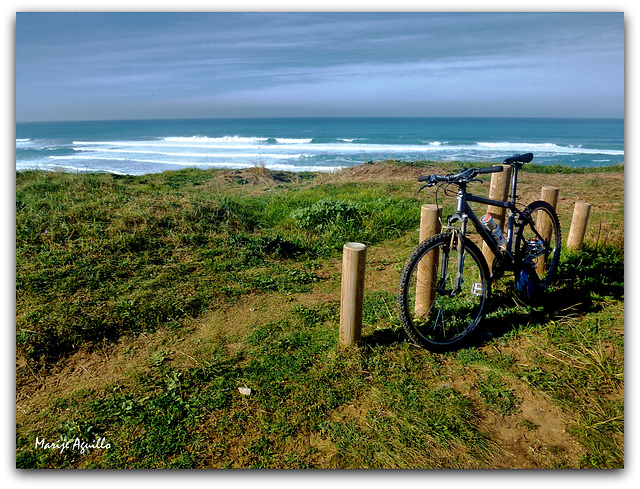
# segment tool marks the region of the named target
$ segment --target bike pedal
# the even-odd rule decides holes
[[[478,296],[482,296],[483,294],[483,287],[482,283],[476,282],[478,283],[474,283],[472,286],[471,292],[476,295]]]

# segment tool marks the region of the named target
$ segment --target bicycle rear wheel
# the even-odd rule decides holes
[[[561,234],[560,223],[556,213],[552,206],[544,201],[534,201],[522,212],[532,220],[521,219],[518,226],[515,243],[515,252],[516,266],[521,268],[527,260],[531,260],[535,266],[536,272],[540,281],[541,289],[545,289],[554,278],[556,273],[561,251]]]
[[[417,247],[409,258],[401,274],[397,300],[400,318],[404,329],[410,338],[419,345],[433,351],[445,351],[462,346],[483,318],[484,310],[490,294],[489,270],[481,251],[474,243],[456,234],[443,233],[426,240]],[[462,273],[459,281],[458,272],[460,265]]]

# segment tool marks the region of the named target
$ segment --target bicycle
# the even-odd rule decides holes
[[[518,170],[533,159],[532,152],[505,159],[503,163],[513,167],[508,201],[493,200],[467,192],[467,185],[478,180],[476,176],[503,171],[503,166],[475,169],[464,169],[458,174],[420,176],[417,181],[426,183],[420,190],[438,185],[437,194],[441,187],[446,195],[452,195],[450,187],[456,186],[457,205],[455,213],[447,218],[447,223],[442,232],[421,242],[407,260],[400,277],[397,300],[400,318],[405,331],[415,343],[432,351],[443,352],[464,346],[483,319],[490,298],[492,283],[504,276],[505,272],[513,272],[518,291],[524,297],[535,298],[549,286],[557,270],[561,246],[561,231],[557,214],[550,204],[541,200],[533,202],[521,210],[516,207]],[[469,206],[469,201],[508,209],[506,237],[487,228]],[[493,256],[491,271],[483,253],[467,233],[467,225],[470,220],[482,240],[488,246]]]

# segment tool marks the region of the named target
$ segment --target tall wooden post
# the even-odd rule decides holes
[[[541,190],[541,200],[548,202],[555,210],[557,208],[557,204],[559,192],[559,188],[550,186],[543,186]]]
[[[546,214],[539,212],[538,216],[532,216],[536,225],[538,231],[545,242],[549,242],[551,240],[551,236],[553,229],[553,224]],[[543,186],[541,192],[541,200],[549,203],[553,208],[555,210],[557,206],[559,187]],[[537,274],[543,274],[546,267],[546,261],[544,255],[538,258],[536,268]]]
[[[576,202],[574,208],[570,229],[567,242],[567,248],[571,250],[577,250],[581,249],[585,235],[587,223],[590,212],[591,205],[584,202]]]
[[[512,171],[511,165],[502,165],[504,171],[492,174],[489,194],[489,198],[493,200],[504,201],[508,200]],[[487,213],[492,215],[495,223],[504,231],[504,226],[506,215],[506,208],[490,205],[487,208]],[[491,271],[491,269],[494,258],[493,253],[484,241],[482,251]]]
[[[415,311],[418,316],[424,315],[428,312],[435,297],[435,285],[437,277],[437,263],[439,258],[437,248],[427,254],[418,265]],[[424,204],[421,208],[420,235],[419,238],[420,243],[433,236],[439,233],[441,229],[441,221],[442,209],[433,204]]]
[[[340,330],[339,341],[341,345],[346,346],[359,343],[361,338],[362,318],[366,256],[366,245],[359,243],[346,243],[343,248],[343,257],[341,291],[340,326]]]

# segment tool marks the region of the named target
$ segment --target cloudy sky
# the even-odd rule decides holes
[[[624,13],[386,13],[20,13],[16,15],[16,121],[175,118],[318,116],[460,116],[599,117],[624,117]]]

